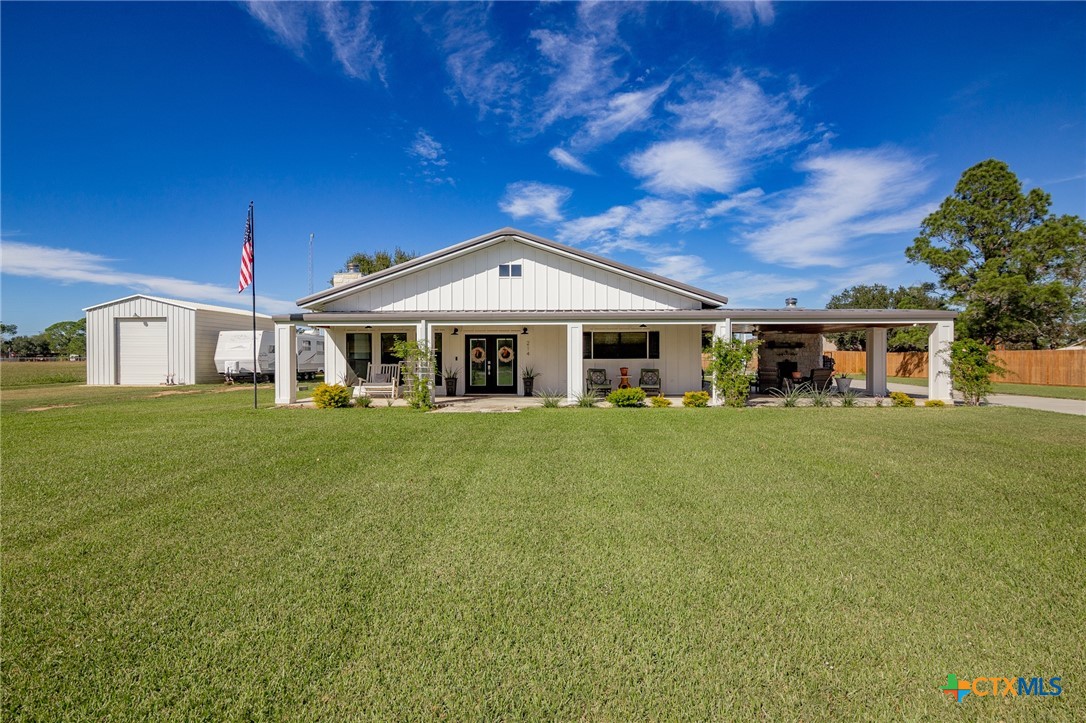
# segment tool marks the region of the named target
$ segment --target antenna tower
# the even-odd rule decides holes
[[[308,292],[311,296],[313,292],[313,250],[314,234],[310,232],[308,251]]]

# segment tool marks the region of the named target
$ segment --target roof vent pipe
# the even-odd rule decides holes
[[[796,308],[797,304],[797,299],[794,297],[788,297],[785,301],[786,307],[791,308]]]
[[[347,263],[346,273],[359,273],[360,271],[359,264],[355,263]]]

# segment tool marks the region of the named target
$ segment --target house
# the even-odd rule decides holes
[[[251,311],[137,294],[85,308],[87,344],[87,385],[147,385],[213,383],[221,380],[215,365],[214,354],[219,332],[225,330],[250,330],[254,320]],[[272,330],[273,324],[270,316],[258,314],[256,318],[258,330]]]
[[[604,368],[614,387],[620,383],[619,368],[628,367],[635,386],[640,368],[659,368],[663,394],[674,395],[702,388],[701,350],[706,339],[752,333],[764,341],[758,357],[760,368],[779,369],[782,361],[807,371],[822,365],[822,334],[848,330],[866,329],[870,389],[886,394],[886,330],[899,326],[926,325],[932,350],[944,349],[952,340],[954,312],[921,310],[805,309],[788,306],[780,309],[729,309],[724,296],[512,228],[503,228],[366,276],[355,273],[337,274],[332,287],[299,300],[300,313],[273,317],[276,327],[277,369],[293,364],[295,327],[303,324],[327,331],[326,380],[350,384],[372,364],[397,362],[392,345],[399,339],[425,340],[436,353],[439,367],[459,370],[458,394],[522,394],[521,370],[529,366],[540,375],[534,387],[561,392],[571,399],[584,390],[588,368]],[[945,355],[930,353],[929,391],[932,398],[951,399]],[[276,379],[276,403],[287,404],[297,400],[293,374],[279,374]]]

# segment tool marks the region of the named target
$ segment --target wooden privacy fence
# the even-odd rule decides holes
[[[1086,386],[1086,349],[1069,350],[1001,350],[992,353],[998,364],[1009,370],[1002,376],[992,376],[993,381],[1028,384],[1074,386]],[[887,372],[889,376],[926,378],[928,373],[927,352],[887,352]],[[861,351],[835,351],[826,353],[835,359],[837,372],[866,373],[866,353]]]

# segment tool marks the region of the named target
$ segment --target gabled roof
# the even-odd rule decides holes
[[[520,241],[546,249],[636,279],[654,286],[662,287],[684,296],[700,301],[704,306],[712,308],[728,303],[727,297],[649,272],[600,256],[510,227],[506,227],[365,276],[361,279],[316,293],[298,300],[298,307],[312,307],[354,293],[421,268],[430,266],[451,258],[503,240],[508,237],[514,237]]]
[[[109,306],[141,298],[161,303],[191,310],[225,313],[252,316],[251,310],[217,306],[182,300],[164,298],[143,294],[136,294],[83,308],[84,312]],[[256,317],[264,319],[272,319],[269,315],[257,313]]]

